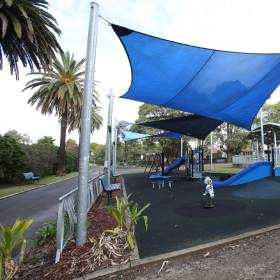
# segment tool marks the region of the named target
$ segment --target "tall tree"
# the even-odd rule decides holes
[[[245,148],[248,144],[249,140],[247,138],[248,132],[245,130],[236,126],[226,123],[224,123],[218,127],[215,131],[215,134],[217,138],[217,142],[215,143],[219,144],[220,149],[227,154],[227,161],[230,162],[232,161],[232,157],[234,154],[238,154],[240,153],[242,148]]]
[[[22,134],[15,130],[11,130],[9,131],[4,135],[8,135],[15,139],[18,143],[27,145],[31,143],[30,136],[27,134],[26,133]]]
[[[45,144],[54,145],[55,139],[51,136],[45,136],[37,140],[37,144]]]
[[[2,136],[0,134],[0,181],[8,182],[12,182],[20,178],[21,172],[23,172],[24,168],[26,164],[26,156],[22,148],[22,144],[17,141],[11,134],[6,134]]]
[[[29,104],[33,105],[37,103],[37,109],[40,109],[42,114],[50,114],[54,112],[59,118],[61,127],[60,140],[60,146],[58,156],[58,167],[57,174],[61,175],[65,174],[65,144],[67,127],[70,125],[71,129],[79,128],[80,119],[82,107],[83,86],[84,82],[83,78],[84,74],[83,68],[84,66],[84,59],[78,61],[74,59],[74,55],[70,55],[68,51],[65,53],[61,52],[60,57],[55,59],[52,66],[48,72],[42,73],[31,73],[35,75],[39,75],[39,77],[32,80],[27,83],[24,89],[36,89],[36,91],[28,101]],[[93,112],[95,112],[96,104],[98,97],[94,95]],[[100,124],[93,123],[93,128],[98,128]]]
[[[55,35],[60,35],[61,32],[54,17],[47,11],[49,5],[46,0],[0,0],[0,69],[3,70],[3,64],[4,56],[6,57],[10,65],[11,74],[15,73],[17,79],[19,75],[18,66],[18,62],[21,61],[24,67],[29,66],[33,72],[34,66],[39,70],[42,66],[45,70],[49,66],[56,53],[60,48]]]
[[[141,122],[173,118],[182,116],[186,116],[184,112],[176,110],[158,106],[149,104],[144,104],[139,107],[138,116],[136,123]],[[147,145],[150,149],[154,146],[157,141],[161,144],[162,150],[165,154],[169,162],[177,158],[180,154],[180,144],[178,140],[174,139],[161,138],[156,140],[152,139],[145,139],[143,142],[145,147]],[[138,126],[131,126],[131,130],[136,132],[152,134],[159,132],[159,129],[146,128]],[[143,150],[146,150],[144,146]]]

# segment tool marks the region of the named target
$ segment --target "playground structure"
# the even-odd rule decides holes
[[[254,118],[257,112],[280,83],[280,54],[264,54],[221,51],[214,49],[198,47],[166,40],[113,24],[109,23],[124,47],[131,66],[132,80],[129,90],[123,97],[134,100],[167,107],[202,116],[221,122],[227,122],[250,130]],[[88,182],[90,133],[91,124],[90,120],[92,104],[92,95],[94,84],[95,61],[99,12],[99,6],[91,2],[91,7],[87,49],[85,80],[85,86],[83,98],[83,107],[81,121],[79,173],[78,208],[77,245],[83,245],[87,239],[86,233],[87,227],[86,215],[87,211],[85,202],[88,196],[87,187]],[[112,110],[109,109],[107,132],[106,151],[104,166],[105,176],[107,176],[107,183],[110,184],[111,166],[111,154],[114,150],[113,161],[113,171],[115,171],[116,163],[115,159],[117,140],[112,144]],[[200,155],[196,152],[193,156],[192,166],[193,176],[200,177],[199,173],[203,171],[199,159]],[[275,147],[272,168],[278,165],[279,152]],[[113,98],[111,93],[110,104],[110,109]],[[262,157],[265,152],[262,148]],[[277,168],[273,174],[278,173]]]
[[[229,187],[236,186],[241,184],[259,180],[267,177],[274,176],[280,176],[280,150],[277,139],[279,139],[280,135],[280,125],[273,123],[266,123],[261,126],[259,126],[252,130],[249,135],[249,139],[251,139],[253,144],[254,150],[251,156],[243,157],[243,161],[239,160],[240,164],[245,162],[244,157],[247,162],[251,163],[249,166],[237,174],[224,181],[214,181],[214,187]],[[261,148],[259,152],[259,143],[262,143]],[[266,144],[267,149],[264,148]]]

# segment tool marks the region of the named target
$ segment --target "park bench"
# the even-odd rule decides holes
[[[108,184],[107,176],[103,175],[99,178],[101,184],[104,191],[105,192],[107,193],[108,203],[108,205],[111,197],[112,199],[112,192],[116,190],[120,191],[121,189],[121,183],[118,183]]]
[[[30,182],[34,182],[39,180],[41,178],[37,176],[36,175],[35,177],[33,172],[25,172],[27,173],[23,173],[23,174],[25,181]]]

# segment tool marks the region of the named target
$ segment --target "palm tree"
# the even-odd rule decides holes
[[[49,13],[47,11],[49,5],[47,1],[43,0],[0,0],[0,70],[2,70],[4,57],[6,57],[10,65],[11,74],[15,73],[17,80],[19,75],[18,66],[18,62],[21,61],[24,67],[29,66],[33,72],[34,66],[39,70],[41,68],[46,69],[55,55],[55,54],[60,48],[55,35],[60,35],[61,32],[54,17]]]
[[[66,131],[68,126],[70,131],[80,127],[80,120],[82,105],[83,87],[84,81],[83,79],[84,73],[83,69],[84,65],[84,59],[77,61],[74,59],[74,55],[70,56],[69,51],[65,53],[61,52],[60,59],[56,58],[53,63],[53,64],[49,71],[44,73],[30,73],[33,75],[39,75],[39,77],[32,80],[27,83],[24,89],[36,89],[36,91],[28,101],[29,104],[33,105],[37,102],[37,109],[40,109],[42,114],[50,114],[54,112],[59,118],[61,127],[60,140],[60,146],[58,156],[58,167],[57,174],[61,175],[65,174],[65,149]],[[93,115],[97,122],[93,122],[93,130],[100,127],[102,120],[101,116],[94,110],[97,108],[98,96],[93,94]]]

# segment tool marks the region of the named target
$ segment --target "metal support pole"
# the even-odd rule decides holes
[[[277,146],[277,140],[276,133],[274,130],[273,135],[274,133],[274,148],[278,147]]]
[[[113,154],[113,170],[114,174],[116,174],[117,158],[117,142],[118,136],[117,125],[117,121],[115,118],[114,127],[114,144],[113,149],[114,147]]]
[[[106,178],[107,176],[107,181],[108,185],[110,184],[111,170],[111,160],[112,142],[112,124],[113,106],[113,100],[114,96],[113,91],[111,88],[109,99],[108,117],[107,132],[107,136],[106,145],[105,156],[104,171]]]
[[[180,153],[182,158],[183,154],[183,138],[181,138],[181,152]]]
[[[210,170],[212,170],[213,164],[213,132],[211,132],[210,137]]]
[[[164,152],[162,152],[161,155],[161,164],[162,176],[166,175],[164,173],[164,161],[165,157],[164,156]]]
[[[86,60],[85,77],[84,87],[83,104],[81,120],[81,127],[79,160],[78,197],[77,220],[77,237],[76,242],[79,247],[87,241],[87,201],[88,191],[89,169],[90,138],[91,128],[92,101],[92,97],[94,86],[95,59],[96,55],[97,36],[98,26],[99,5],[96,3],[90,3],[90,15],[88,35]]]
[[[260,117],[261,133],[261,149],[262,157],[263,161],[265,159],[264,146],[264,137],[263,124],[263,120],[262,107],[260,110]]]

